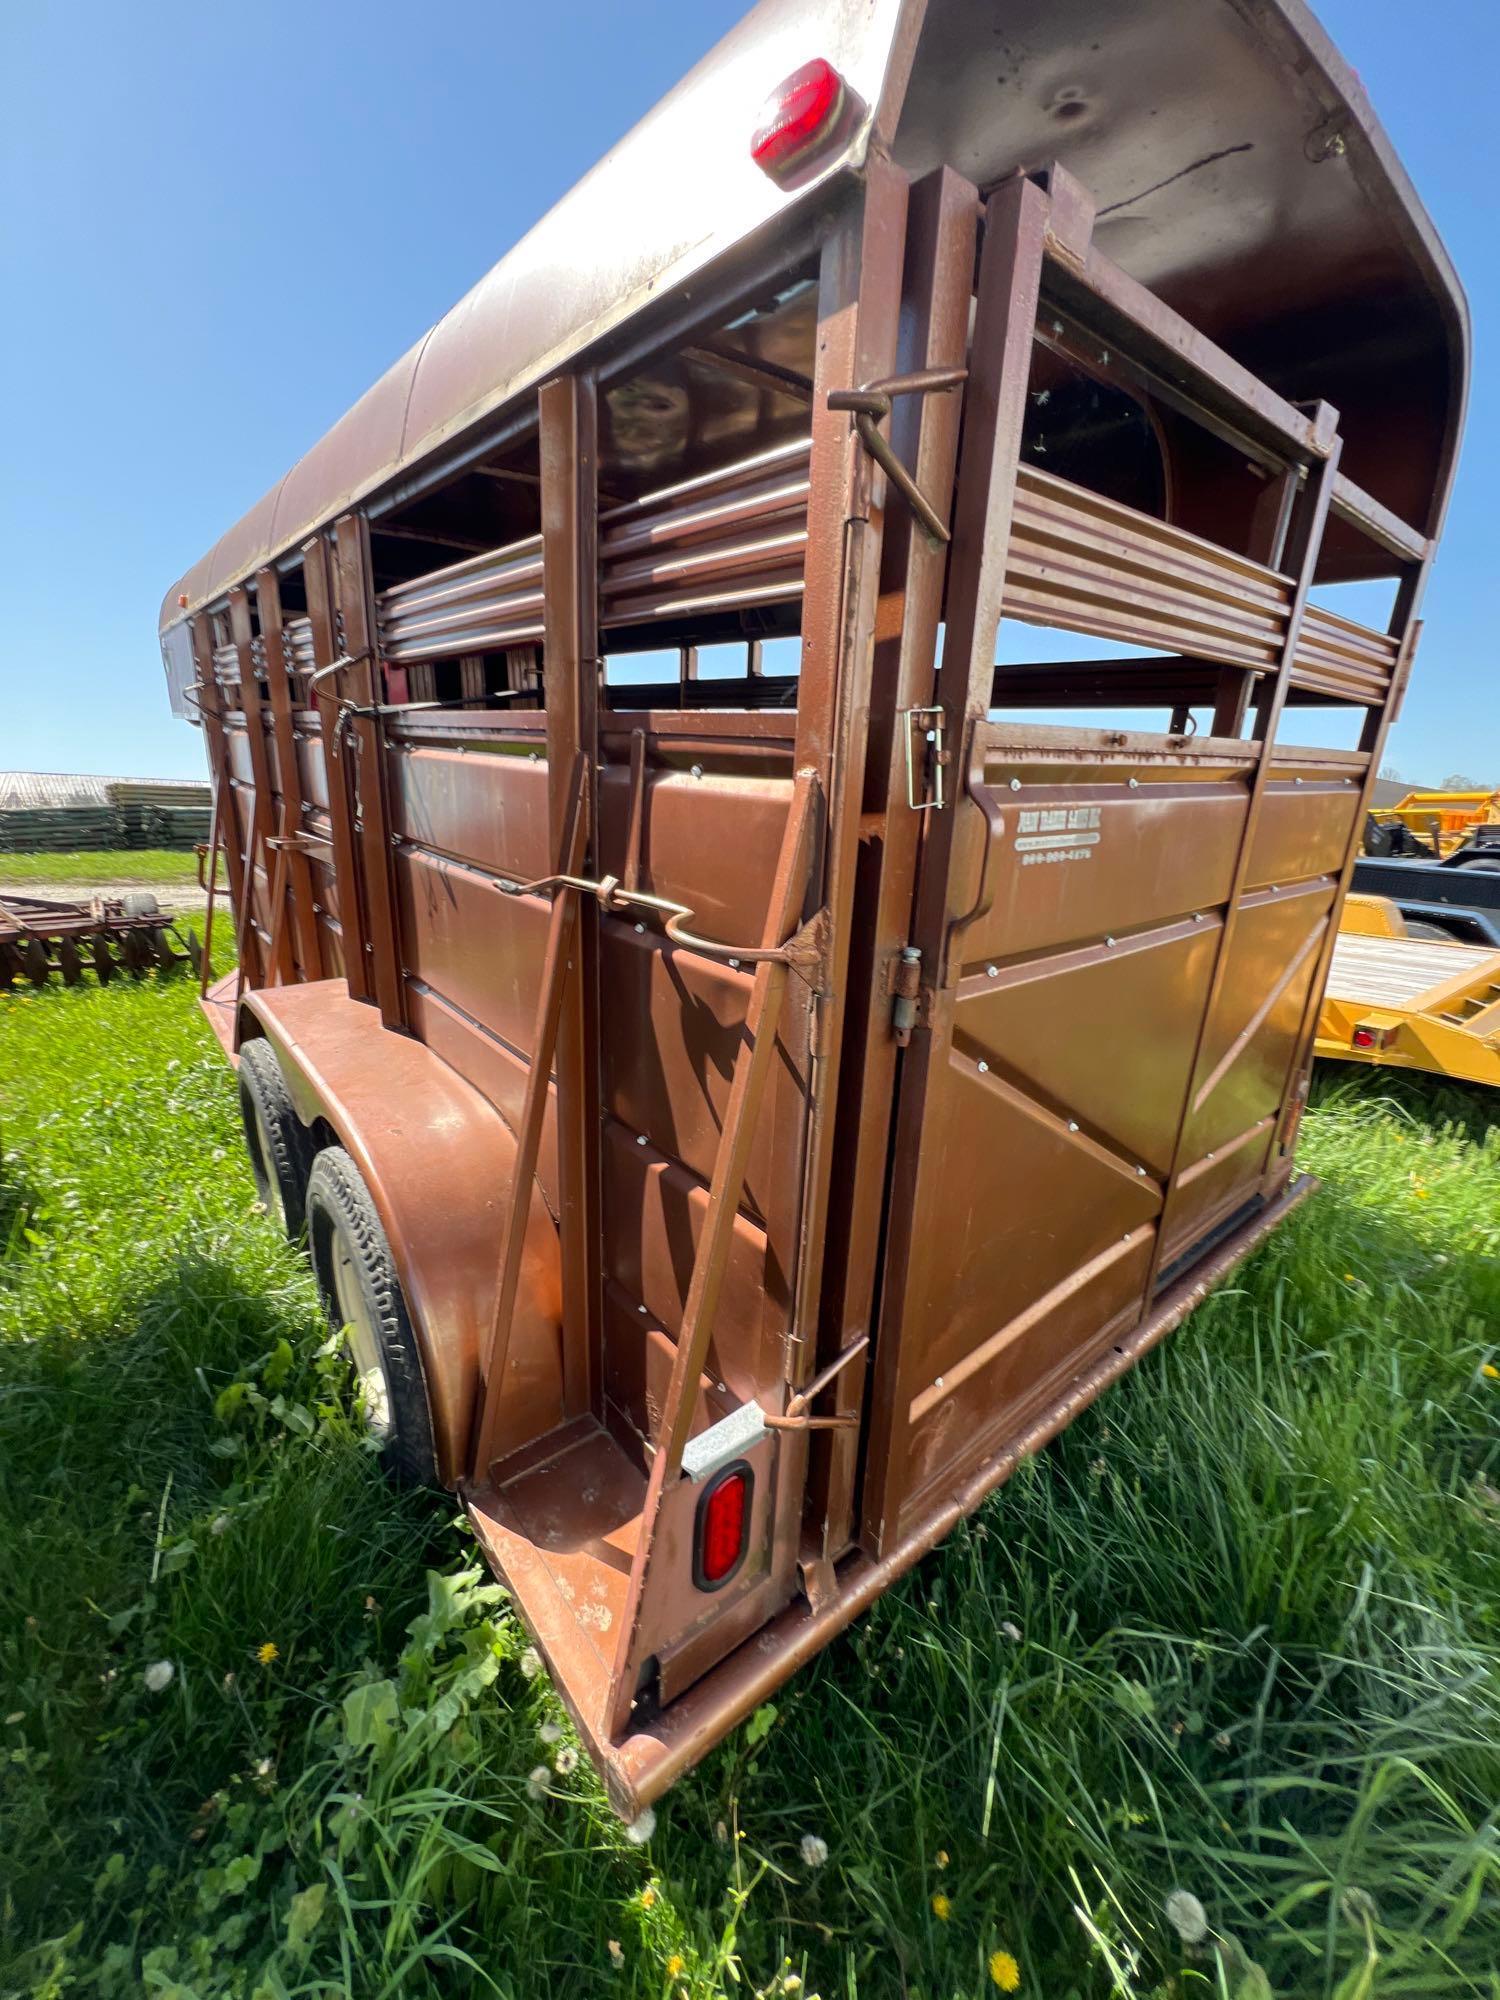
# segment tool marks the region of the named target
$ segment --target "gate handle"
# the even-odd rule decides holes
[[[779,963],[794,967],[817,964],[820,955],[815,944],[800,942],[800,935],[779,947],[743,947],[704,938],[683,928],[695,915],[690,907],[647,892],[624,888],[617,877],[608,875],[599,880],[559,873],[524,882],[501,877],[495,884],[502,894],[512,897],[562,889],[593,895],[603,909],[611,912],[638,907],[666,917],[665,934],[671,941],[699,953],[738,964]]]
[[[924,395],[945,392],[961,385],[967,378],[967,368],[961,366],[928,369],[877,380],[857,389],[829,391],[826,406],[832,411],[853,413],[860,441],[905,500],[935,546],[945,546],[951,539],[950,531],[878,427],[879,422],[890,415],[894,396],[906,394]]]

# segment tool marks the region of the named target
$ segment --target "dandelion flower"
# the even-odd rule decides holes
[[[531,1680],[537,1677],[542,1671],[542,1660],[537,1650],[529,1645],[519,1656],[518,1664],[523,1678]]]
[[[801,1991],[803,1982],[800,1974],[795,1971],[787,1971],[783,1976],[782,1984],[784,1993],[795,1994]]]
[[[552,1774],[548,1766],[541,1764],[531,1770],[527,1779],[527,1789],[530,1796],[538,1800],[544,1798],[549,1791]]]
[[[1202,1902],[1191,1892],[1175,1888],[1167,1897],[1164,1906],[1166,1917],[1184,1944],[1193,1945],[1201,1942],[1208,1933],[1208,1919]]]
[[[554,1759],[554,1768],[560,1776],[568,1776],[576,1769],[578,1762],[578,1752],[570,1746],[565,1745],[558,1750]]]
[[[652,1808],[647,1807],[625,1829],[626,1837],[632,1844],[642,1845],[649,1841],[656,1828],[656,1814]]]
[[[153,1693],[160,1693],[170,1686],[175,1676],[175,1664],[170,1660],[159,1660],[148,1665],[144,1670],[143,1678],[146,1688]]]
[[[1018,1991],[1021,1983],[1020,1969],[1017,1961],[1011,1953],[1003,1949],[996,1949],[989,1958],[988,1967],[993,1984],[1002,1992],[1011,1993]]]
[[[947,1849],[938,1849],[934,1857],[936,1868],[945,1869],[949,1866],[950,1857]]]
[[[800,1850],[805,1866],[814,1869],[821,1868],[828,1860],[829,1851],[826,1841],[816,1834],[808,1833],[802,1836],[800,1843]]]
[[[648,1909],[654,1906],[657,1899],[657,1892],[653,1885],[648,1884],[641,1893],[640,1900],[642,1909]]]
[[[539,1738],[543,1743],[548,1745],[556,1743],[561,1739],[563,1733],[559,1724],[547,1720],[539,1726],[538,1732]]]
[[[1486,1379],[1500,1381],[1500,1367],[1488,1362],[1482,1365],[1481,1373]]]
[[[951,1902],[947,1895],[939,1892],[932,1896],[930,1905],[933,1913],[940,1921],[948,1921],[951,1915]]]
[[[257,1650],[256,1656],[261,1665],[269,1665],[280,1657],[279,1647],[273,1641],[266,1641]]]
[[[673,1954],[668,1960],[666,1969],[669,1977],[679,1977],[686,1969],[686,1962],[679,1954]]]
[[[611,1939],[607,1941],[607,1948],[613,1969],[618,1970],[623,1969],[625,1962],[625,1956],[619,1941]]]

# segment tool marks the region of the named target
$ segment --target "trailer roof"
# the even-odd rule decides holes
[[[1467,385],[1468,318],[1457,277],[1357,82],[1299,0],[1136,0],[1125,23],[1112,0],[906,0],[763,0],[165,594],[163,632],[419,465],[491,424],[507,404],[863,160],[873,137],[915,170],[945,158],[982,182],[1059,157],[1097,194],[1109,253],[1223,343],[1274,373],[1275,328],[1302,328],[1319,379],[1281,392],[1383,400],[1393,363],[1369,329],[1396,330],[1405,407],[1395,422],[1408,472],[1392,493],[1362,465],[1362,482],[1429,533],[1438,528]],[[767,93],[813,54],[828,58],[866,107],[846,146],[809,185],[785,194],[751,162],[748,139]]]

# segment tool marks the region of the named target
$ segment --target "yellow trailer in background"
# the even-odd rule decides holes
[[[1500,790],[1412,790],[1392,806],[1371,808],[1369,816],[1379,827],[1403,827],[1408,833],[1431,842],[1434,851],[1440,858],[1464,844],[1476,826],[1500,824]]]
[[[1500,1088],[1500,950],[1413,932],[1393,901],[1379,896],[1350,895],[1346,900],[1321,1011],[1316,1046],[1318,1056],[1432,1073]]]

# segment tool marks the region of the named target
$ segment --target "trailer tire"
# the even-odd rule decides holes
[[[239,1067],[239,1103],[246,1144],[259,1198],[293,1242],[301,1241],[305,1231],[307,1189],[316,1151],[315,1141],[298,1117],[278,1063],[268,1043],[252,1039],[241,1048]]]
[[[380,1458],[384,1469],[400,1484],[437,1486],[438,1472],[425,1377],[414,1331],[384,1229],[367,1186],[347,1151],[334,1145],[317,1154],[307,1192],[308,1245],[328,1319],[335,1331],[347,1327],[349,1350],[364,1391],[366,1424],[381,1443]]]

